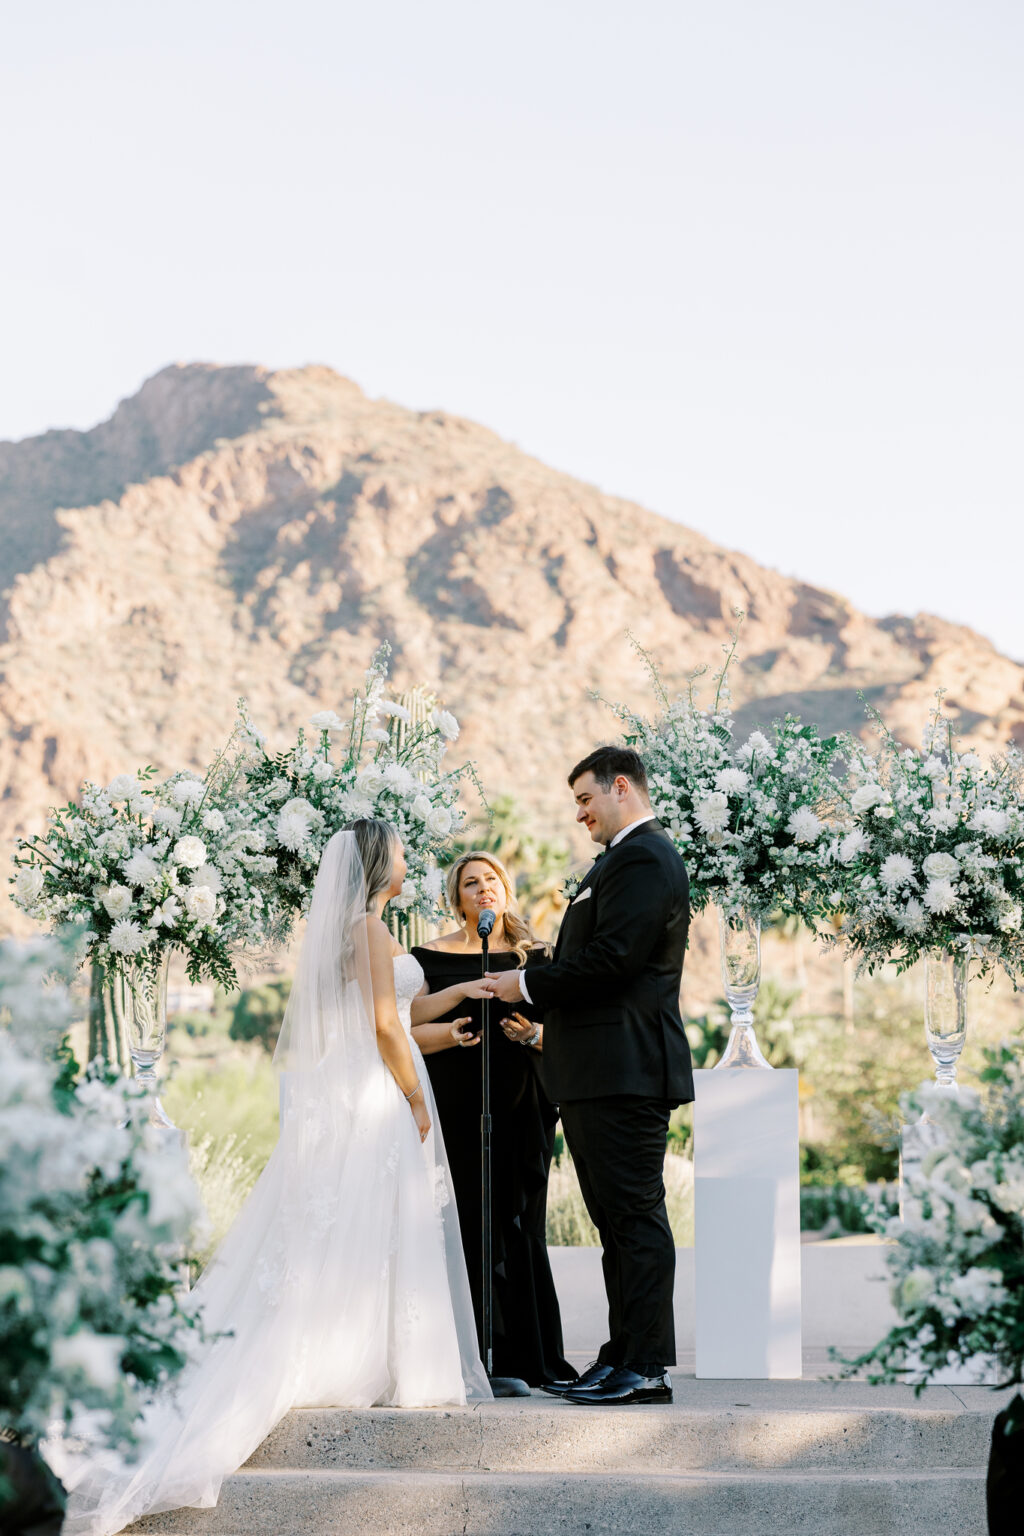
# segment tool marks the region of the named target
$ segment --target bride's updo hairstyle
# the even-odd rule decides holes
[[[389,822],[377,819],[363,818],[352,822],[348,829],[354,833],[365,881],[367,911],[371,910],[374,900],[390,886],[396,845],[399,840],[397,829]]]
[[[484,851],[469,851],[461,856],[446,872],[446,899],[448,907],[459,922],[466,921],[460,897],[462,873],[465,867],[472,862],[485,862],[496,873],[504,889],[506,901],[506,907],[502,918],[506,939],[519,960],[524,966],[530,950],[536,947],[547,948],[533,931],[528,921],[519,908],[512,879],[504,864],[494,854]]]

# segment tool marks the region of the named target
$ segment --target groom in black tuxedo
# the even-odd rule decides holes
[[[549,1096],[560,1105],[562,1124],[588,1210],[602,1241],[610,1336],[593,1365],[575,1382],[555,1383],[544,1389],[577,1404],[668,1402],[673,1398],[667,1367],[675,1363],[673,1301],[675,1247],[665,1208],[664,1157],[670,1110],[693,1097],[690,1053],[679,1010],[680,983],[689,923],[688,877],[679,854],[651,810],[643,762],[633,750],[608,745],[589,754],[568,775],[580,820],[604,849],[582,882],[561,924],[552,964],[531,969],[526,983],[520,971],[492,974],[494,993],[510,1003],[523,998],[544,1013],[543,1073]]]

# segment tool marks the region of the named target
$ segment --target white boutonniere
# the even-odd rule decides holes
[[[583,878],[581,874],[575,874],[567,877],[562,886],[562,895],[567,903],[571,903],[577,894],[579,890]]]

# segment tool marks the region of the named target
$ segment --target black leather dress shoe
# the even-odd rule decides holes
[[[671,1380],[667,1371],[655,1376],[646,1376],[627,1367],[620,1367],[611,1371],[600,1380],[589,1386],[578,1385],[561,1394],[564,1402],[581,1405],[622,1405],[645,1403],[671,1403],[673,1399]]]
[[[563,1396],[568,1392],[584,1386],[589,1387],[603,1380],[612,1373],[615,1367],[595,1361],[580,1375],[572,1380],[555,1381],[541,1385],[541,1390],[550,1395]]]

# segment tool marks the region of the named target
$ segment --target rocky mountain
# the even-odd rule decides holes
[[[285,371],[195,364],[165,368],[94,431],[56,431],[0,448],[0,588],[3,594],[0,693],[0,841],[40,826],[47,805],[73,794],[81,780],[144,764],[202,766],[228,733],[240,693],[272,736],[282,740],[315,709],[344,701],[377,641],[391,639],[398,685],[426,681],[464,722],[457,750],[475,758],[490,793],[512,792],[545,831],[566,830],[571,816],[563,770],[596,741],[616,734],[612,714],[589,695],[654,702],[626,630],[656,654],[671,687],[699,664],[718,665],[736,605],[747,612],[734,691],[750,721],[793,710],[828,727],[860,725],[863,689],[900,732],[915,737],[937,686],[961,713],[967,735],[987,745],[1024,736],[1024,671],[975,633],[928,615],[869,619],[839,595],[785,577],[720,544],[540,464],[492,432],[441,411],[414,411],[368,397],[324,366]]]

